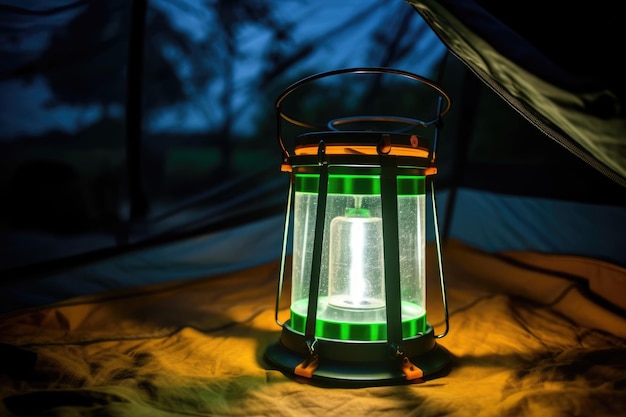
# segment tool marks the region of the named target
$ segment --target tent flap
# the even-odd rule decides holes
[[[604,17],[620,15],[608,2],[600,2],[593,14],[602,12],[602,20],[595,20],[589,15],[583,27],[577,24],[581,12],[571,7],[562,10],[551,20],[535,21],[545,10],[533,12],[534,2],[506,3],[506,7],[487,1],[460,1],[454,0],[432,1],[407,0],[425,20],[449,50],[510,105],[541,131],[617,183],[626,186],[626,122],[624,100],[624,65],[618,54],[605,46],[608,39],[624,39],[624,26]],[[513,27],[508,19],[516,15],[523,24]],[[562,44],[551,45],[553,37],[563,40]],[[579,51],[592,51],[588,55]]]

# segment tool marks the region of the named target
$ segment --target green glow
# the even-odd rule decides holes
[[[380,175],[329,174],[328,194],[372,195],[380,195]],[[398,175],[397,179],[398,189],[398,195],[412,196],[425,195],[425,176],[407,175]],[[317,193],[319,188],[319,174],[295,174],[295,188],[297,192],[310,193]]]
[[[323,317],[323,313],[318,313],[316,325],[316,337],[338,340],[355,341],[383,341],[387,340],[387,325],[385,321],[375,321],[351,322],[329,319]],[[407,309],[412,312],[419,311],[423,314],[415,315],[411,315],[410,318],[402,320],[402,332],[404,338],[416,336],[426,331],[426,315],[423,309],[415,304],[403,302],[403,310]],[[290,327],[297,331],[305,334],[306,320],[306,315],[297,311],[306,311],[306,300],[302,300],[292,305]]]

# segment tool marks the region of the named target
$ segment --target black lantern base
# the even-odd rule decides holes
[[[355,342],[318,339],[315,344],[316,364],[310,365],[312,370],[309,375],[303,376],[295,370],[311,358],[303,335],[290,328],[288,321],[283,327],[280,340],[267,348],[265,358],[280,371],[297,380],[323,386],[358,387],[409,384],[435,378],[444,374],[448,370],[451,358],[449,351],[436,342],[432,327],[429,324],[426,333],[402,341],[403,355],[393,355],[387,342]],[[406,366],[407,358],[411,368],[417,368],[418,378],[412,373],[407,375]]]

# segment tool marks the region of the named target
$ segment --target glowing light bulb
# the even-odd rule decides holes
[[[347,210],[346,216],[338,216],[331,221],[330,230],[329,295],[328,304],[335,308],[349,310],[365,310],[383,308],[385,304],[384,285],[384,269],[382,227],[382,219],[377,217],[370,217],[368,209],[352,208]]]

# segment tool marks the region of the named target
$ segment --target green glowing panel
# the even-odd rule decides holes
[[[330,174],[328,184],[328,194],[374,195],[380,195],[381,192],[379,175],[359,175],[337,174]],[[425,195],[425,177],[412,175],[399,175],[397,178],[398,195],[412,196]],[[295,179],[295,188],[297,192],[312,193],[317,193],[319,185],[319,174],[296,174]]]
[[[321,338],[351,341],[387,341],[387,325],[384,319],[384,310],[378,312],[379,317],[383,312],[383,319],[373,320],[364,319],[349,321],[337,318],[338,314],[334,314],[335,317],[330,318],[328,312],[322,307],[317,317],[315,336]],[[424,309],[415,304],[403,302],[402,306],[403,316],[402,325],[403,338],[413,337],[426,332],[426,315]],[[292,305],[290,326],[294,330],[301,333],[305,333],[306,323],[306,299]],[[354,317],[358,317],[359,313],[351,310],[350,314]],[[373,312],[364,311],[362,315],[367,316]]]

